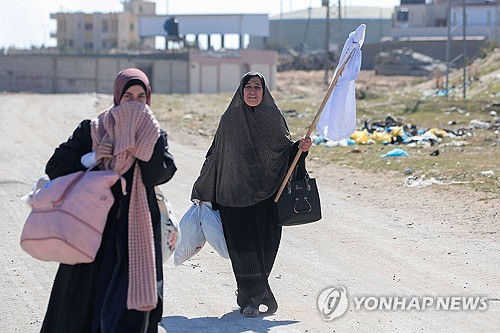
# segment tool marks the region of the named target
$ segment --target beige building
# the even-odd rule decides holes
[[[67,52],[80,52],[94,53],[107,52],[113,49],[126,50],[155,48],[155,37],[140,38],[139,31],[139,16],[144,15],[155,15],[156,11],[156,3],[143,0],[129,0],[123,1],[124,11],[117,13],[57,13],[51,14],[51,19],[57,20],[57,32],[50,37],[57,38],[57,45],[60,50]]]

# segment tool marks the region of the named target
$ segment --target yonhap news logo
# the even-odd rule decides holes
[[[321,312],[323,318],[328,321],[332,320],[339,317],[344,314],[347,310],[349,301],[348,303],[347,293],[345,287],[340,286],[338,287],[331,287],[324,290],[320,293],[317,303],[319,311]]]
[[[317,301],[318,309],[325,321],[331,321],[343,315],[351,304],[351,310],[358,311],[423,311],[428,309],[432,309],[438,311],[484,311],[488,309],[488,298],[483,296],[352,296],[350,299],[344,286],[325,288],[319,295]]]

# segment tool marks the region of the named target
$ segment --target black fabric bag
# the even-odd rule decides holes
[[[304,166],[298,164],[276,204],[276,218],[278,226],[289,226],[305,224],[317,221],[321,219],[321,209],[319,192],[314,178],[310,178]]]

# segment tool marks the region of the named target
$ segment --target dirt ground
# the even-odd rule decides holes
[[[280,92],[285,92],[291,95],[296,95],[300,92],[311,94],[312,90],[318,90],[324,87],[325,77],[324,71],[291,71],[287,72],[281,72],[277,74],[276,80],[277,90]],[[402,89],[411,85],[418,81],[419,77],[403,76],[376,76],[374,71],[361,71],[360,75],[356,80],[356,88],[366,89],[368,87],[376,87],[381,90],[393,91],[397,89]],[[330,83],[333,72],[329,70],[327,83]]]
[[[168,333],[191,332],[495,332],[500,331],[500,241],[500,199],[485,200],[483,195],[458,185],[435,185],[424,187],[404,187],[404,177],[386,177],[335,165],[320,168],[311,161],[309,169],[318,182],[322,200],[323,220],[309,225],[285,228],[279,254],[269,281],[280,306],[276,315],[245,319],[240,315],[235,300],[235,284],[229,261],[221,258],[208,244],[193,259],[175,268],[172,258],[165,264],[165,300],[162,324]],[[0,224],[2,232],[0,271],[1,277],[0,332],[38,332],[42,322],[57,264],[37,261],[23,252],[18,243],[23,224],[30,209],[20,200],[42,174],[44,166],[56,146],[68,137],[80,120],[95,116],[100,110],[102,100],[110,97],[91,94],[69,95],[0,94]],[[185,139],[185,133],[172,125],[165,128],[170,132],[171,149],[179,169],[172,181],[162,186],[180,219],[190,205],[189,198],[191,187],[198,174],[209,142],[196,140],[196,146]],[[440,297],[482,297],[487,303],[487,310],[439,309],[434,307],[386,310],[366,306],[356,309],[356,300],[363,296],[371,297],[372,301],[378,297],[429,297],[436,301]],[[318,308],[318,299],[324,289],[343,286],[347,292],[348,305],[346,313],[334,320],[325,320]]]

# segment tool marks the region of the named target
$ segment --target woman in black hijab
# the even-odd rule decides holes
[[[243,76],[230,104],[222,116],[216,133],[199,176],[193,187],[191,199],[212,202],[220,211],[224,233],[237,285],[237,302],[243,315],[248,316],[258,316],[260,304],[267,306],[266,313],[271,314],[277,310],[278,306],[268,283],[268,278],[276,257],[281,237],[281,229],[275,221],[274,204],[273,200],[288,170],[289,163],[297,152],[297,148],[306,153],[311,145],[311,138],[304,138],[294,143],[291,139],[287,124],[265,83],[263,75],[257,72],[249,72]],[[302,154],[300,163],[304,163],[305,154]]]

